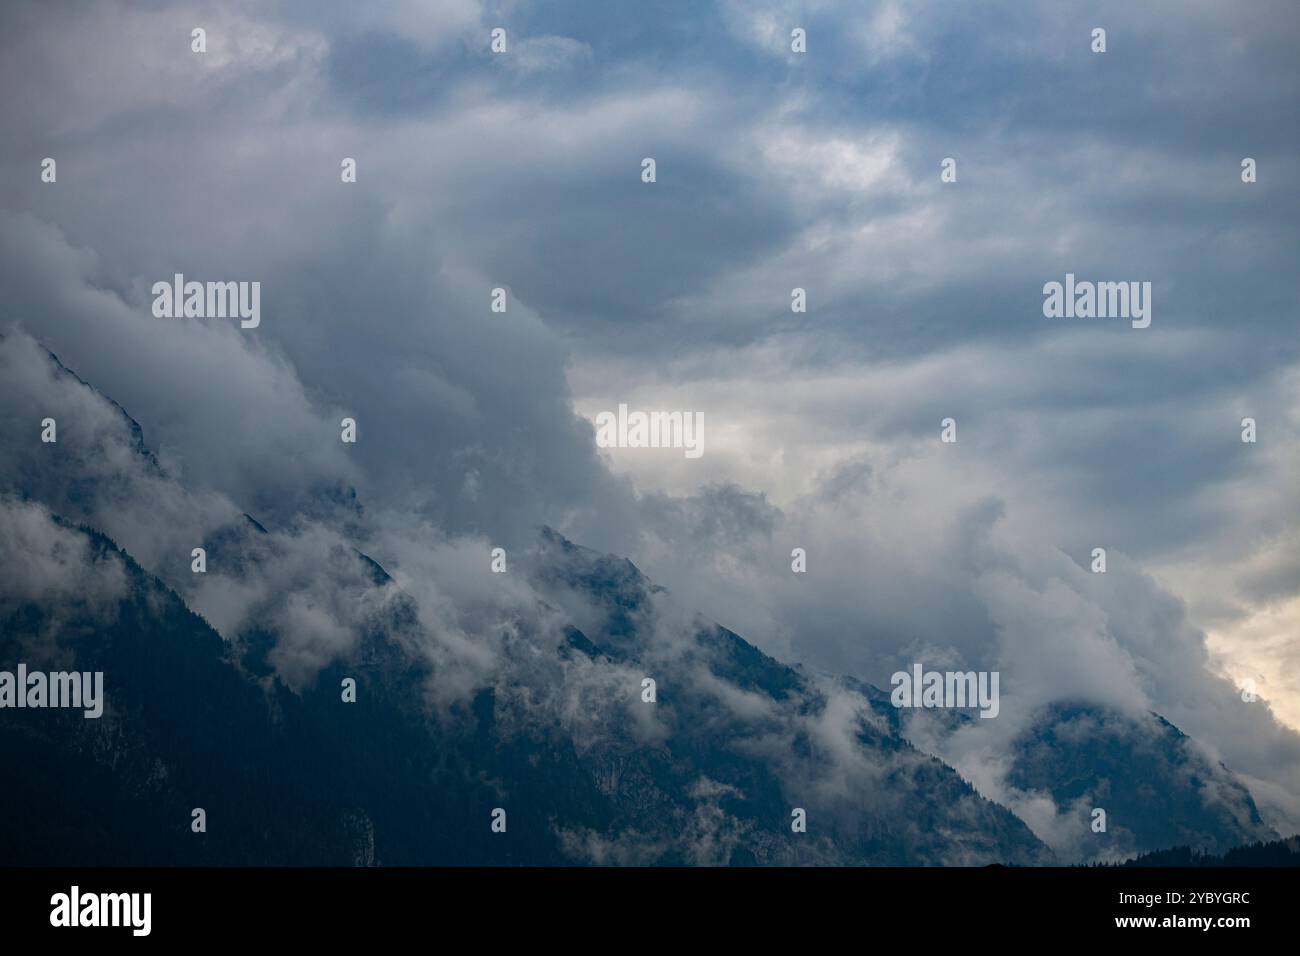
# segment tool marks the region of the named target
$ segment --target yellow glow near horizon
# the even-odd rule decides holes
[[[1300,597],[1265,608],[1238,623],[1207,633],[1207,646],[1220,662],[1225,672],[1239,683],[1248,677],[1255,680],[1260,698],[1267,700],[1274,714],[1289,727],[1300,731],[1300,654],[1295,647],[1300,638]]]

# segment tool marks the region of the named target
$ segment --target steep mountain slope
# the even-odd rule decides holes
[[[0,340],[0,404],[12,426],[0,432],[0,665],[105,671],[106,713],[88,721],[77,711],[0,711],[0,755],[16,778],[0,795],[0,862],[526,864],[581,862],[683,864],[1035,864],[1052,860],[1049,850],[1012,813],[980,796],[948,766],[909,745],[885,693],[852,679],[825,678],[776,662],[732,632],[679,607],[626,560],[589,551],[546,529],[530,551],[511,554],[509,574],[490,574],[483,541],[394,540],[400,523],[367,522],[351,489],[324,489],[313,513],[268,529],[218,493],[187,488],[148,451],[139,425],[28,339]],[[1088,778],[1092,751],[1048,738],[1027,750],[1019,784],[1045,789]],[[357,548],[394,550],[405,558],[394,576]],[[1182,801],[1168,811],[1191,814],[1177,834],[1205,831],[1203,810]],[[47,415],[59,418],[59,442],[41,444],[34,425]],[[207,810],[208,833],[191,833],[190,810]],[[506,833],[490,829],[493,808],[507,810]],[[206,571],[191,570],[194,546],[206,551]],[[1126,828],[1141,807],[1116,804]],[[356,702],[343,702],[340,688],[356,680]],[[791,830],[796,809],[806,814],[807,832]],[[1137,774],[1153,755],[1133,750]]]
[[[1059,808],[1076,807],[1080,820],[1091,820],[1092,807],[1106,810],[1106,832],[1090,833],[1088,858],[1117,859],[1167,847],[1187,846],[1204,853],[1222,853],[1238,845],[1277,838],[1277,833],[1264,824],[1247,789],[1223,765],[1213,763],[1177,728],[1156,714],[1132,716],[1091,704],[1059,702],[1042,710],[1031,729],[1015,743],[1015,758],[1006,781],[1020,790],[1047,792]]]
[[[816,791],[792,795],[788,763],[818,778],[831,763],[814,722],[826,719],[830,701],[796,675],[722,629],[704,630],[691,656],[728,691],[755,695],[748,720],[703,697],[675,689],[654,705],[671,712],[675,732],[651,746],[618,724],[618,711],[596,700],[587,738],[578,745],[562,727],[540,723],[525,698],[545,692],[510,681],[477,691],[470,706],[435,719],[420,703],[421,667],[394,670],[395,657],[374,653],[377,634],[298,695],[274,677],[259,680],[230,655],[233,648],[103,535],[68,525],[31,503],[5,504],[6,539],[5,564],[46,549],[115,582],[94,600],[18,600],[12,589],[0,605],[0,662],[105,672],[105,716],[87,721],[79,711],[13,710],[0,721],[0,755],[17,772],[0,797],[0,850],[6,863],[559,863],[573,861],[685,863],[1036,861],[1043,850],[1015,817],[977,796],[947,768],[873,726],[865,711],[848,728],[878,790],[870,803],[852,792],[839,803]],[[609,649],[631,660],[633,635],[614,626],[588,638],[570,629],[570,654],[594,667]],[[561,572],[587,588],[618,560],[590,555],[551,534],[547,540],[583,565]],[[613,606],[638,615],[646,596],[640,576],[626,563],[623,581],[607,592]],[[809,808],[809,833],[793,834],[787,824],[794,799]],[[338,690],[343,673],[359,679],[358,703],[343,704]],[[508,808],[508,833],[491,833],[490,810]],[[189,831],[193,807],[207,810],[208,833]]]
[[[619,807],[612,834],[581,834],[582,848],[594,859],[652,859],[666,816],[692,837],[684,859],[694,862],[813,863],[976,863],[993,861],[1040,862],[1048,857],[1019,821],[979,795],[945,765],[910,748],[866,697],[835,682],[820,683],[764,655],[729,630],[695,619],[669,637],[653,604],[659,592],[630,562],[578,547],[552,531],[544,531],[542,546],[530,561],[530,571],[548,596],[585,619],[580,652],[591,658],[633,664],[656,683],[658,718],[672,735],[658,746],[630,745],[626,735],[606,734],[589,738],[579,758]],[[788,824],[792,807],[807,810],[809,833],[792,836]],[[657,631],[660,637],[647,647],[643,635]]]

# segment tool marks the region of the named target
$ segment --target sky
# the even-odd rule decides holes
[[[199,495],[218,495],[276,530],[356,497],[364,511],[348,531],[388,569],[415,575],[427,560],[398,526],[517,549],[548,524],[585,546],[626,556],[681,600],[782,659],[878,683],[908,665],[1000,669],[1011,707],[934,748],[988,793],[1002,795],[995,756],[1040,702],[1073,696],[1163,714],[1242,775],[1271,820],[1300,823],[1300,345],[1297,333],[1298,83],[1293,61],[1300,24],[1293,3],[1154,2],[560,3],[397,2],[14,3],[0,10],[0,329],[37,340],[136,419],[162,465]],[[262,324],[153,317],[151,286],[180,272],[190,279],[261,281]],[[619,406],[703,414],[705,452],[596,447],[593,420]],[[1151,323],[1043,316],[1043,284],[1078,279],[1151,282]],[[357,444],[338,441],[341,417],[357,419]],[[1107,549],[1106,574],[1089,571],[1093,548]],[[807,574],[790,572],[794,547],[808,552]],[[1258,441],[1240,441],[1242,418],[1257,420]],[[41,182],[43,158],[57,160],[57,182]],[[791,312],[793,288],[807,290],[807,312]],[[488,307],[496,287],[508,290],[506,313]],[[958,441],[940,442],[940,421],[952,417]],[[356,159],[357,182],[341,182],[343,158]],[[790,50],[793,28],[806,30],[807,53]],[[1256,160],[1257,182],[1242,182],[1242,158]],[[943,159],[956,159],[956,182],[940,181]],[[495,27],[506,30],[506,52],[489,49]],[[193,29],[206,30],[206,53],[191,51]],[[1248,678],[1261,700],[1239,697]]]

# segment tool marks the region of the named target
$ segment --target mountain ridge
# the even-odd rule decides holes
[[[133,772],[121,787],[154,796],[150,817],[170,821],[160,834],[144,826],[140,843],[160,860],[251,862],[855,864],[1044,863],[1054,856],[1017,816],[983,796],[944,761],[911,746],[885,691],[851,677],[825,678],[773,659],[737,634],[680,607],[628,559],[586,549],[544,524],[533,549],[510,558],[526,588],[487,615],[431,607],[359,545],[316,524],[272,532],[232,502],[197,501],[166,473],[144,443],[139,423],[46,351],[58,388],[73,383],[112,411],[72,435],[57,464],[68,473],[47,481],[48,462],[23,441],[6,448],[4,520],[29,526],[32,547],[5,555],[6,564],[40,559],[42,535],[117,563],[126,587],[95,616],[69,596],[11,593],[0,604],[4,659],[61,638],[48,622],[74,619],[77,636],[95,635],[130,659],[97,658],[93,641],[62,648],[111,670],[139,665],[167,688],[157,660],[171,652],[180,674],[205,673],[226,692],[213,702],[196,683],[162,709],[172,727],[187,727],[184,706],[229,708],[255,745],[246,761],[228,738],[170,738],[154,724],[146,687],[136,686],[122,704],[140,741],[174,741],[143,764],[100,740],[102,757]],[[156,786],[157,767],[171,763],[204,780],[204,767],[189,764],[187,746],[253,789],[258,807],[276,806],[275,792],[303,803],[297,828],[276,838],[272,811],[240,824],[263,835],[191,855],[180,804],[203,799]],[[110,517],[172,570],[160,575],[96,525],[95,515]],[[88,733],[84,726],[52,721],[50,779],[74,780],[57,751]],[[209,572],[190,575],[174,527],[190,521],[208,552]],[[158,526],[171,537],[159,544],[121,514],[175,516]],[[487,811],[510,802],[510,840],[488,829]],[[103,780],[103,811],[131,815],[125,795]],[[171,628],[210,649],[202,662],[168,639]],[[9,745],[41,738],[28,712],[23,736],[5,724]],[[83,433],[93,449],[129,448],[128,459],[78,450]],[[475,600],[494,602],[500,584],[486,575]],[[117,627],[131,619],[153,645],[134,642]],[[357,682],[357,703],[342,703],[339,688],[347,677]],[[794,811],[807,814],[808,832],[791,831]],[[655,700],[642,698],[646,679],[655,681]],[[10,840],[33,837],[39,828],[26,827]],[[226,794],[219,780],[197,789]]]

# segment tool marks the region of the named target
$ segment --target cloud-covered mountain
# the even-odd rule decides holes
[[[1284,834],[1300,828],[1300,336],[1296,335],[1300,76],[1293,67],[1300,31],[1292,0],[1258,0],[1247,17],[1230,4],[1116,0],[908,0],[793,5],[786,0],[675,0],[613,12],[607,2],[293,0],[71,4],[10,0],[0,6],[0,153],[0,333],[24,327],[140,422],[160,472],[137,468],[98,432],[115,427],[14,344],[0,376],[1,469],[35,483],[56,513],[104,532],[243,653],[251,671],[301,691],[379,626],[432,669],[430,701],[464,706],[510,664],[513,621],[566,626],[523,572],[540,523],[598,551],[625,556],[671,596],[776,658],[879,685],[913,663],[1002,673],[999,719],[947,729],[909,718],[902,732],[1058,846],[1070,847],[1078,815],[1046,790],[1022,791],[1006,778],[1042,707],[1075,700],[1138,720],[1159,712],[1247,786],[1265,822]],[[708,437],[704,457],[594,446],[592,418],[620,404],[701,412]],[[1152,282],[1153,325],[1045,318],[1039,290],[1070,272],[1089,279]],[[262,323],[153,315],[150,286],[179,272],[195,280],[261,281]],[[61,444],[29,446],[46,414],[59,418]],[[512,572],[489,577],[483,554],[506,547]],[[396,587],[376,587],[357,549],[380,563]],[[360,423],[356,446],[337,441],[342,416]],[[213,557],[206,576],[188,571],[194,546]],[[1109,572],[1090,573],[1088,553],[1107,548]],[[938,442],[941,420],[958,421],[958,443]],[[807,551],[808,574],[791,574],[792,548]],[[507,31],[509,52],[491,52],[490,30]],[[639,179],[645,156],[658,160],[657,183]],[[1258,442],[1239,440],[1244,417],[1257,420]],[[1089,49],[1098,25],[1110,36],[1105,55]],[[493,289],[507,290],[508,312],[490,311]],[[807,53],[790,49],[793,27],[806,30]],[[807,312],[791,311],[793,288],[806,290]]]
[[[509,552],[507,573],[491,573],[487,541],[441,537],[386,517],[363,527],[402,560],[391,575],[352,539],[364,507],[346,486],[318,489],[319,506],[284,527],[268,529],[219,493],[191,491],[151,453],[136,422],[22,333],[0,341],[0,399],[30,429],[5,431],[0,552],[0,665],[104,671],[106,706],[101,720],[85,720],[79,711],[7,711],[0,748],[24,773],[5,795],[5,859],[14,862],[918,864],[1044,863],[1057,858],[1020,818],[980,794],[947,764],[914,747],[885,693],[867,684],[782,665],[738,636],[683,607],[626,560],[585,549],[547,528],[530,547]],[[1104,794],[1129,849],[1148,849],[1165,836],[1219,850],[1240,835],[1264,833],[1249,797],[1227,771],[1190,758],[1176,731],[1140,744],[1149,731],[1092,709],[1060,709],[1022,741],[1007,782],[1024,792],[1043,790],[1060,806]],[[1120,771],[1162,785],[1162,830],[1141,823],[1144,795],[1123,792]],[[36,425],[46,416],[58,422],[57,442],[41,443]],[[190,833],[190,810],[208,813],[208,833]],[[490,812],[506,809],[508,834],[492,834]],[[206,549],[207,571],[191,571],[191,547]],[[791,832],[793,809],[807,813],[807,833]],[[341,700],[344,678],[357,681],[357,703]],[[642,699],[647,677],[654,681],[656,701]],[[1224,813],[1240,817],[1239,831],[1226,827]]]
[[[427,697],[434,669],[405,655],[392,634],[410,624],[402,599],[393,599],[392,617],[296,692],[263,668],[257,632],[230,646],[170,590],[99,533],[73,527],[36,504],[7,499],[2,508],[6,562],[55,562],[71,593],[60,595],[10,587],[0,608],[0,658],[37,668],[104,671],[107,703],[103,718],[87,721],[79,711],[15,710],[0,725],[0,753],[22,771],[4,794],[3,856],[7,863],[484,864],[579,862],[709,864],[917,864],[1045,861],[1048,853],[1018,819],[976,793],[948,767],[911,749],[863,699],[822,689],[719,627],[678,633],[671,648],[654,645],[668,634],[649,606],[650,590],[626,562],[595,556],[551,535],[538,560],[554,559],[553,547],[570,552],[570,565],[556,570],[577,585],[572,597],[605,607],[609,615],[591,637],[569,627],[558,644],[522,621],[510,643],[522,664],[445,711]],[[641,703],[639,672],[659,674],[661,694],[656,704]],[[790,832],[790,812],[804,807],[811,822],[807,835]],[[358,681],[358,703],[340,701],[343,677]],[[490,812],[507,809],[507,834],[490,832]],[[208,832],[190,833],[191,809],[207,812]],[[391,586],[376,567],[375,588]]]
[[[984,799],[944,764],[911,748],[864,697],[782,666],[728,631],[676,609],[628,562],[581,549],[548,529],[509,573],[525,578],[536,604],[478,624],[496,633],[450,640],[378,564],[313,527],[277,536],[233,508],[210,502],[207,529],[166,518],[190,500],[159,468],[133,421],[28,341],[5,342],[72,404],[51,409],[65,424],[55,443],[26,442],[33,453],[63,456],[39,466],[15,449],[3,506],[5,565],[30,572],[8,580],[3,608],[4,661],[105,673],[107,708],[97,722],[75,713],[28,710],[5,722],[5,751],[29,769],[8,816],[11,861],[421,862],[918,863],[1036,862],[1047,859],[1042,845],[1008,812]],[[192,599],[227,620],[225,640],[172,590],[99,531],[77,525],[111,512],[119,528],[135,528],[144,511],[206,546],[209,571]],[[161,546],[151,552],[156,563],[179,562],[171,577],[189,575],[187,551]],[[189,810],[200,805],[210,815],[211,831],[188,842]],[[507,807],[510,838],[491,839],[489,811]],[[62,806],[57,842],[44,838],[46,807]],[[807,835],[790,832],[791,811],[798,806],[812,822]],[[245,590],[238,615],[210,593]],[[358,681],[358,704],[340,701],[344,677]],[[643,677],[656,680],[657,701],[641,700]]]
[[[1120,860],[1146,852],[1184,845],[1204,853],[1221,854],[1236,846],[1277,838],[1277,833],[1263,823],[1250,793],[1226,767],[1209,759],[1191,739],[1157,714],[1130,715],[1094,705],[1061,703],[1046,706],[1018,741],[1006,783],[1023,793],[1045,793],[1058,808],[1069,808],[1076,826],[1062,829],[1058,852],[1070,859]],[[1105,831],[1093,830],[1095,809],[1104,810]]]

